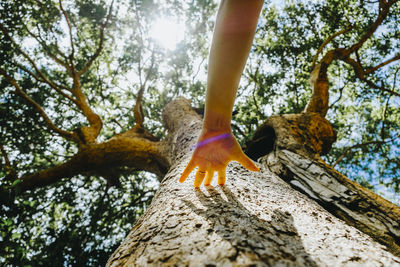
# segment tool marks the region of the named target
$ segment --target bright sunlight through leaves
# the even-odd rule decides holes
[[[158,43],[165,48],[171,50],[175,49],[178,43],[182,41],[184,37],[185,29],[185,25],[182,23],[175,20],[171,18],[166,17],[162,17],[156,21],[153,25],[150,30],[150,36]]]

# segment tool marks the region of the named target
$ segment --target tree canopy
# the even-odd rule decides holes
[[[15,265],[102,265],[148,205],[168,165],[161,160],[149,164],[136,158],[136,163],[115,163],[102,167],[79,166],[68,178],[61,179],[63,174],[77,166],[83,158],[75,157],[80,153],[90,157],[93,149],[105,149],[101,145],[124,136],[140,137],[147,142],[161,142],[166,135],[160,112],[169,101],[181,95],[190,99],[200,114],[204,106],[206,61],[217,5],[214,1],[146,1],[94,1],[14,0],[0,2],[0,147],[1,151],[0,188],[1,209],[0,220],[0,262]],[[233,116],[232,127],[241,144],[246,147],[260,124],[271,114],[299,113],[304,110],[312,92],[309,81],[312,70],[319,64],[325,64],[330,96],[327,117],[337,131],[337,141],[324,159],[339,171],[396,203],[400,203],[400,60],[400,1],[347,1],[329,0],[325,1],[265,1],[254,44],[239,89]],[[156,37],[156,26],[175,20],[185,35],[170,46],[162,45],[166,35]],[[52,180],[42,181],[34,174],[54,173]]]

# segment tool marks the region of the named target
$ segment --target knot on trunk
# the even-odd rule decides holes
[[[318,113],[312,113],[289,114],[276,116],[272,116],[265,121],[256,131],[252,139],[247,145],[246,154],[254,160],[267,154],[276,148],[283,148],[307,157],[314,158],[328,153],[336,139],[336,132],[328,121]]]

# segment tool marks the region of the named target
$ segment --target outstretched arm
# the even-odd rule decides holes
[[[202,133],[199,138],[198,143],[190,161],[180,178],[180,182],[184,182],[194,168],[198,167],[194,185],[197,189],[205,178],[205,185],[210,185],[214,172],[218,172],[218,185],[225,185],[225,170],[228,163],[233,160],[239,162],[246,168],[253,171],[259,170],[250,159],[244,154],[232,133],[230,126],[234,102],[238,86],[251,46],[256,28],[259,15],[263,4],[263,0],[222,0],[219,8],[209,58],[207,88],[205,114]]]

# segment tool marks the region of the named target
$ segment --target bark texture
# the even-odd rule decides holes
[[[147,139],[143,134],[138,134],[133,131],[128,131],[101,143],[91,144],[84,147],[73,157],[64,163],[37,173],[28,175],[21,177],[22,183],[18,186],[22,191],[31,189],[40,186],[44,186],[54,183],[63,178],[69,178],[82,173],[89,174],[96,174],[102,176],[114,185],[119,185],[119,175],[113,176],[114,170],[118,175],[118,168],[124,166],[135,168],[151,172],[161,177],[166,173],[169,167],[169,162],[167,157],[164,153],[164,146],[162,142],[158,142]]]
[[[223,187],[203,187],[196,191],[190,181],[194,179],[192,174],[184,184],[178,183],[178,179],[191,155],[191,148],[195,143],[201,127],[200,119],[190,108],[188,101],[180,99],[170,103],[165,110],[164,118],[170,130],[169,141],[171,145],[170,154],[172,166],[162,182],[153,202],[144,215],[139,219],[126,239],[110,258],[106,266],[278,266],[400,266],[400,259],[394,256],[382,245],[376,242],[369,236],[334,216],[315,201],[295,189],[279,177],[283,169],[278,157],[264,157],[260,162],[261,172],[251,173],[236,163],[231,163],[227,169],[227,184]],[[301,156],[292,152],[282,152],[289,160],[304,163]],[[312,172],[304,171],[310,181],[320,179]],[[277,158],[280,164],[270,164]]]
[[[378,196],[342,175],[320,160],[312,160],[287,150],[280,150],[269,154],[264,160],[265,164],[275,173],[288,182],[295,189],[305,194],[316,201],[329,212],[374,238],[374,239],[383,244],[396,256],[400,257],[400,208],[392,203]]]

